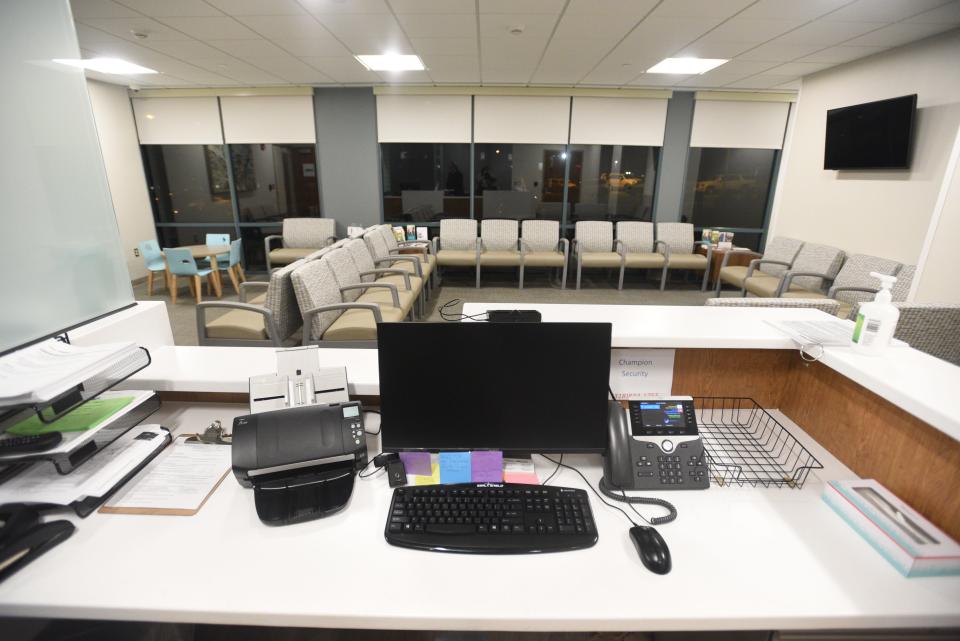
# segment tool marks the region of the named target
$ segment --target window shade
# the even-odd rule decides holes
[[[519,96],[474,96],[474,139],[476,143],[566,144],[568,139],[570,98],[553,96],[545,97]]]
[[[789,103],[784,102],[734,101],[721,101],[699,100],[695,105],[690,145],[694,147],[780,149],[782,145],[789,107]]]
[[[220,102],[225,142],[238,144],[247,143],[308,143],[312,144],[316,143],[315,122],[312,96],[244,96],[242,97],[221,97]]]
[[[471,134],[471,112],[470,95],[376,95],[378,142],[469,143]]]
[[[172,144],[223,144],[217,97],[197,97],[195,98],[134,98],[132,101],[140,144],[149,145]]]
[[[573,101],[570,140],[571,144],[608,145],[662,146],[663,142],[667,105],[667,100],[660,99],[589,97],[574,97]]]

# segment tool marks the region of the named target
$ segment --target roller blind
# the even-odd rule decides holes
[[[244,96],[242,97],[221,97],[220,102],[223,124],[224,139],[228,143],[316,143],[315,122],[312,96]]]
[[[780,149],[782,145],[789,107],[789,103],[784,102],[734,101],[721,101],[699,100],[695,104],[690,147],[749,148]]]
[[[471,111],[470,96],[466,95],[376,95],[378,142],[469,143],[471,134]]]
[[[138,135],[141,144],[149,145],[158,144],[223,144],[217,97],[197,97],[195,98],[136,98],[132,100]]]
[[[540,97],[524,96],[474,96],[474,140],[478,143],[495,143],[566,144],[568,139],[570,98],[555,96]]]
[[[574,97],[573,101],[570,140],[571,144],[653,146],[662,146],[663,141],[667,107],[667,99],[584,97]]]

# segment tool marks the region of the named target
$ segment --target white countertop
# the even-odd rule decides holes
[[[268,528],[255,517],[253,493],[228,476],[195,517],[94,514],[82,521],[73,537],[0,584],[0,615],[192,622],[198,623],[391,629],[598,630],[784,629],[960,626],[960,577],[904,578],[820,500],[823,479],[853,478],[853,474],[778,413],[774,413],[826,466],[810,477],[802,490],[712,487],[709,491],[659,492],[680,510],[677,521],[659,528],[673,555],[673,572],[661,577],[644,569],[628,537],[628,524],[622,515],[589,497],[599,530],[599,544],[587,550],[546,555],[480,556],[431,553],[391,547],[382,536],[391,493],[382,474],[358,482],[348,508],[332,517],[296,525]],[[154,418],[169,426],[192,431],[219,417],[226,425],[244,406],[165,404]],[[599,456],[567,456],[595,484],[599,476]],[[552,484],[584,487],[576,473],[562,469]],[[553,466],[535,456],[542,478]],[[646,516],[660,513],[653,508],[642,508]]]

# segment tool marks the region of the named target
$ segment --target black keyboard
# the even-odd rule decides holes
[[[386,540],[393,545],[433,551],[491,554],[536,553],[575,550],[593,546],[597,541],[597,530],[585,490],[552,486],[548,487],[517,484],[484,483],[395,488],[385,531]]]

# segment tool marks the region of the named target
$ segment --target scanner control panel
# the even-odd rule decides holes
[[[349,451],[358,449],[363,445],[365,449],[364,430],[360,413],[361,411],[359,404],[349,405],[345,404],[341,405],[342,411],[342,426],[344,442],[344,451]]]

